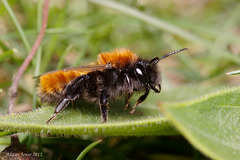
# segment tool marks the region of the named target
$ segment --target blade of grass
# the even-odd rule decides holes
[[[76,28],[50,28],[46,29],[45,35],[46,37],[48,36],[52,36],[53,34],[64,35],[64,36],[70,34],[72,34],[76,36],[77,35],[83,34],[87,31],[84,27],[80,26]],[[18,38],[18,32],[12,31],[14,32],[9,32],[4,34],[4,32],[1,36],[0,39],[5,41],[9,40],[13,40]],[[35,30],[30,29],[29,30],[25,30],[25,35],[28,36],[34,36],[38,34],[38,32],[34,29]],[[0,43],[1,47],[3,43]]]
[[[30,52],[31,49],[29,41],[28,41],[26,36],[25,35],[23,30],[17,19],[12,10],[7,0],[2,0],[2,2],[8,13],[15,26],[17,29],[18,33],[19,33],[22,40],[27,51],[28,52]]]
[[[37,51],[36,62],[35,66],[34,77],[40,75],[40,66],[42,53],[41,49],[42,50],[40,47]],[[36,82],[38,81],[33,82],[35,83],[33,95],[33,104],[32,109],[35,109],[37,104],[37,86]]]
[[[56,69],[58,70],[62,68],[64,63],[64,58],[66,57],[67,53],[71,52],[70,51],[73,47],[73,45],[71,44],[69,45],[68,46],[65,50],[61,56],[60,60],[59,61]]]
[[[204,39],[191,32],[187,31],[175,26],[160,19],[153,16],[146,15],[146,14],[142,12],[115,1],[107,0],[87,0],[96,4],[111,8],[129,15],[141,20],[145,22],[155,26],[161,29],[171,33],[179,36],[191,42],[196,42],[201,44],[210,49],[214,50],[215,53],[220,53],[225,56],[225,58],[231,59],[233,61],[239,64],[240,64],[240,59],[237,57],[232,55],[225,49],[221,47],[214,47],[212,46],[212,42],[209,40]]]
[[[38,7],[37,22],[37,28],[38,32],[40,32],[42,23],[42,16],[43,6],[43,2],[44,1],[40,0],[38,2]],[[35,66],[34,76],[38,76],[40,73],[41,55],[42,57],[41,49],[41,45],[40,45],[37,51],[36,61]],[[37,98],[37,87],[36,84],[34,88],[33,99],[33,104],[32,109],[35,109],[36,108]]]
[[[132,8],[116,2],[117,1],[105,0],[87,0],[89,1],[100,5],[114,9],[124,13],[132,16],[136,18],[146,22],[155,26],[162,29],[177,35],[190,41],[194,41],[199,42],[203,44],[207,45],[207,42],[199,37],[191,33],[181,29],[177,27],[158,18],[152,16],[146,15],[146,14],[142,12]]]
[[[91,149],[103,141],[102,140],[101,138],[100,140],[98,140],[92,143],[83,150],[79,155],[76,160],[80,160],[83,159],[83,158]]]
[[[225,32],[221,30],[215,28],[207,24],[197,24],[197,25],[193,22],[189,20],[183,19],[174,19],[173,21],[175,25],[179,25],[184,27],[185,28],[189,30],[191,30],[198,34],[206,35],[210,38],[216,38],[218,36],[222,36],[227,40],[230,42],[238,44],[240,41],[239,36],[228,31]]]

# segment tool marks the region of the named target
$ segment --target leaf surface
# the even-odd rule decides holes
[[[240,155],[240,102],[239,98],[240,92],[240,87],[236,87],[234,88],[230,88],[215,92],[194,100],[183,102],[185,103],[171,104],[164,105],[163,109],[168,117],[179,131],[197,148],[208,156],[214,159],[239,159]]]
[[[161,113],[159,108],[155,105],[145,104],[139,107],[136,114],[129,114],[129,111],[123,111],[123,105],[118,103],[111,105],[110,106],[108,123],[102,123],[101,121],[99,108],[93,105],[88,104],[84,103],[80,103],[81,107],[77,107],[77,105],[71,106],[71,105],[58,115],[56,119],[53,119],[47,126],[46,121],[50,118],[54,111],[54,107],[44,107],[30,112],[0,117],[0,129],[11,132],[15,131],[18,132],[27,132],[44,134],[47,133],[59,135],[103,135],[107,136],[114,135],[128,136],[159,135],[175,135],[179,133],[174,129],[169,121]]]

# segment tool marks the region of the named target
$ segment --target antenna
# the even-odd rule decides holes
[[[150,62],[150,66],[155,65],[161,60],[171,55],[176,54],[183,51],[188,50],[188,48],[184,48],[182,49],[181,49],[174,51],[171,52],[166,54],[160,58],[159,57],[153,58]]]
[[[178,49],[180,50],[173,51],[165,55],[160,58],[159,57],[159,61],[171,55],[176,54],[183,51],[188,50],[188,48],[184,48],[182,49]]]

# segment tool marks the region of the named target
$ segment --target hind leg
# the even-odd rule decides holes
[[[77,77],[69,83],[63,91],[63,96],[65,97],[58,105],[55,109],[54,113],[50,119],[46,122],[47,124],[53,119],[62,111],[67,107],[70,101],[73,101],[80,97],[85,88],[86,85],[87,75],[85,75]]]
[[[54,113],[50,119],[46,122],[47,124],[53,119],[58,115],[56,114],[58,114],[66,108],[70,101],[70,100],[66,98],[62,100],[55,109]]]

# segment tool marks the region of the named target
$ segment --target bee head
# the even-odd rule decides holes
[[[136,64],[135,69],[135,73],[138,79],[144,84],[146,88],[151,89],[157,93],[160,93],[161,89],[160,78],[160,76],[158,72],[157,66],[156,64],[161,60],[171,55],[187,50],[189,48],[182,48],[184,49],[177,50],[169,53],[159,58],[160,57],[156,57],[151,60],[148,62],[144,61],[140,61]]]
[[[150,65],[149,61],[146,61],[142,60],[144,61],[139,61],[135,66],[134,70],[135,74],[140,82],[144,84],[145,88],[151,89],[158,93],[161,91],[160,78],[160,77],[157,66],[156,65],[152,66]]]

